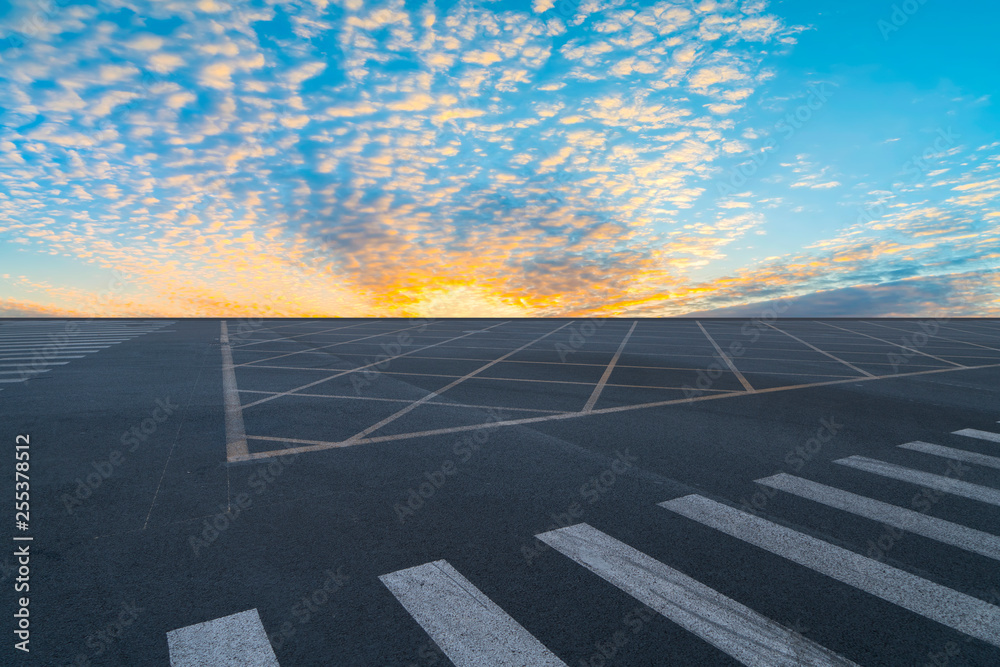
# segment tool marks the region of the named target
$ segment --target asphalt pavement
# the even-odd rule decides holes
[[[0,320],[0,435],[10,452],[0,491],[8,500],[7,547],[0,557],[5,616],[0,662],[13,665],[367,665],[572,665],[1000,665],[1000,321],[980,319],[779,320],[766,312],[756,319]],[[28,490],[29,517],[15,517],[15,493]]]

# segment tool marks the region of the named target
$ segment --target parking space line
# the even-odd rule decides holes
[[[280,667],[256,608],[243,612],[170,631],[166,634],[171,667]]]
[[[728,366],[748,392],[754,392],[754,389],[738,369],[730,358],[721,348],[707,331],[700,321],[695,322],[716,350],[720,358],[723,359]]]
[[[953,434],[1000,443],[1000,433],[989,432],[976,429],[961,429],[963,430],[954,431]]]
[[[310,332],[299,334],[292,336],[286,336],[275,339],[262,340],[246,343],[242,345],[234,346],[234,349],[241,349],[249,346],[267,342],[278,342],[289,341],[301,337],[319,335],[325,333],[371,324],[371,322],[362,322],[362,323],[351,325],[332,328],[315,332]]]
[[[248,452],[241,402],[239,395],[230,345],[227,321],[223,319],[220,325],[221,329],[220,338],[222,354],[223,389],[225,408],[225,422],[227,457],[228,461],[242,460],[247,456]]]
[[[602,376],[584,407],[582,412],[590,412],[598,399],[614,368],[621,355],[623,350],[636,327],[638,321],[633,321],[632,325],[623,338],[614,356],[608,364]]]
[[[343,371],[319,380],[305,384],[287,391],[247,404],[244,408],[252,407],[277,398],[295,393],[303,389],[311,387],[345,375],[363,370],[399,358],[404,357],[416,352],[431,348],[443,344],[441,343],[435,343],[418,348],[410,352],[406,352],[358,367]],[[443,342],[467,337],[479,332],[466,333]],[[499,326],[508,322],[502,322],[488,328]]]
[[[560,410],[547,410],[543,409],[494,406],[438,401],[431,401],[426,404],[446,407],[465,408],[501,411],[518,411],[557,414],[564,412]],[[317,394],[298,392],[294,396],[356,400],[364,400],[380,402],[389,402],[410,403],[413,399],[398,399],[368,396],[325,394]],[[241,389],[241,393],[273,394],[277,392]]]
[[[754,667],[764,667],[800,665],[850,666],[854,663],[773,621],[681,572],[584,523],[540,534],[537,538],[673,622],[746,665]]]
[[[660,506],[832,578],[953,629],[1000,648],[1000,608],[986,602],[902,570],[749,513],[697,495],[690,495],[661,503]]]
[[[961,344],[1000,352],[1000,348],[995,348],[980,344],[942,336],[938,334],[932,336],[925,333],[930,340],[930,338],[952,342],[956,342]],[[921,333],[903,329],[901,329],[873,322],[867,322],[868,324],[904,333],[911,333],[909,334]]]
[[[246,366],[255,363],[269,361],[305,353],[317,353],[321,350],[357,342],[368,339],[382,337],[426,325],[422,324],[418,324],[410,327],[384,332],[380,332],[359,338],[346,341],[340,341],[325,345],[312,347],[306,350],[302,350],[293,352],[280,354],[275,356],[244,363],[236,365],[237,367]]]
[[[780,473],[770,477],[755,480],[755,483],[786,492],[824,505],[891,526],[1000,561],[1000,537],[928,515],[924,513],[894,505],[784,473]]]
[[[710,395],[650,402],[645,403],[594,409],[589,413],[574,411],[536,417],[529,417],[491,422],[481,424],[441,428],[423,431],[372,437],[361,440],[354,444],[382,442],[421,437],[450,434],[486,428],[494,428],[523,425],[553,420],[569,419],[635,410],[650,409],[671,405],[748,396],[748,392],[738,391]],[[870,381],[897,380],[901,378],[988,368],[1000,368],[1000,363],[964,368],[939,368],[896,374],[889,376],[858,377],[804,384],[769,388],[755,390],[754,395]],[[321,450],[342,446],[339,442],[317,442],[313,445],[266,452],[250,453],[248,459],[262,459],[287,454],[294,454]],[[289,441],[281,438],[260,438],[278,441]]]
[[[1000,469],[1000,458],[963,450],[938,445],[920,441],[915,441],[899,445],[899,447],[932,455],[982,466]]]
[[[873,374],[863,370],[844,360],[811,344],[792,334],[769,323],[762,322],[767,326],[786,335],[816,351],[848,367],[857,372],[869,377],[873,377]]]
[[[567,667],[564,663],[525,629],[443,559],[381,576],[381,581],[456,667],[480,667],[484,666],[521,667],[527,665],[543,667]]]
[[[907,468],[903,466],[861,456],[851,456],[846,458],[835,460],[834,463],[850,467],[874,474],[936,490],[1000,507],[1000,490],[970,483],[950,477]]]
[[[922,351],[911,347],[866,334],[841,327],[824,322],[820,322],[821,324],[869,338],[903,349],[946,363],[959,367],[963,367],[963,365]]]
[[[437,397],[468,379],[473,378],[479,373],[491,367],[500,361],[553,334],[573,323],[570,321],[552,330],[497,359],[489,362],[439,389],[430,393],[382,420],[352,436],[347,440],[354,442],[364,437],[401,417],[423,404]]]

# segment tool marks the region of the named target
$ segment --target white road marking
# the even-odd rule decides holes
[[[973,429],[961,429],[963,430],[954,431],[953,434],[959,435],[995,442],[1000,443],[1000,433],[996,433]]]
[[[50,371],[51,369],[46,368],[44,369],[35,369],[13,370],[0,370],[0,374],[25,374],[25,375],[41,373]]]
[[[316,353],[322,350],[347,344],[356,343],[360,341],[389,335],[426,325],[427,324],[418,324],[410,327],[384,332],[375,333],[370,335],[359,338],[346,341],[341,341],[315,347],[305,350],[281,354],[271,357],[256,360],[256,362],[264,362],[305,353]],[[253,362],[248,362],[237,366],[243,366]]]
[[[43,365],[50,365],[48,362],[53,359],[78,359],[83,358],[87,355],[60,355],[40,357],[41,356],[25,357],[13,357],[4,355],[0,355],[0,360],[9,361],[14,361],[18,360],[25,361],[44,360]]]
[[[922,351],[918,349],[873,336],[834,325],[824,322],[818,322],[824,325],[869,338],[906,350],[946,363],[959,367],[963,367],[963,365]]]
[[[555,420],[572,419],[599,414],[606,414],[636,410],[652,409],[664,406],[738,397],[746,397],[749,393],[740,391],[721,393],[705,396],[657,401],[638,404],[595,409],[589,413],[574,411],[536,417],[529,417],[471,425],[451,427],[414,432],[365,438],[353,444],[371,443],[449,434],[475,430],[515,426]],[[989,364],[980,366],[957,368],[936,368],[886,376],[858,377],[754,390],[754,395],[852,383],[883,380],[986,368],[1000,368],[1000,364]],[[249,459],[260,459],[316,451],[343,446],[340,442],[317,441],[310,445],[266,452],[251,453]],[[272,438],[277,441],[289,441],[288,439]]]
[[[1000,647],[1000,608],[986,602],[848,550],[748,513],[697,495],[691,495],[659,504],[663,507],[851,586],[958,631]]]
[[[727,365],[736,376],[744,387],[747,392],[754,392],[754,389],[738,369],[729,357],[721,348],[703,326],[699,320],[695,322],[716,350],[720,358],[724,360]]]
[[[873,374],[866,371],[809,343],[794,335],[767,322],[762,322],[767,326],[786,335],[816,351],[868,377],[873,377]]]
[[[171,667],[280,667],[256,608],[243,612],[174,630],[166,633]]]
[[[891,526],[1000,561],[1000,537],[964,526],[940,519],[915,511],[783,473],[754,481],[757,483]]]
[[[562,410],[553,410],[472,404],[441,401],[430,401],[426,404],[447,407],[502,411],[519,411],[552,414],[563,414]],[[414,399],[396,398],[333,394],[316,394],[298,392],[296,396],[345,400],[360,400],[382,402],[409,403]],[[240,389],[240,393],[273,394],[278,392],[257,390]]]
[[[960,343],[961,344],[1000,352],[1000,348],[996,348],[967,341],[947,337],[936,334],[932,335],[925,332],[907,330],[889,326],[873,322],[867,322],[868,324],[897,331],[903,333],[908,333],[912,335],[919,333],[923,333],[929,339],[934,339]]]
[[[615,354],[607,366],[602,376],[584,407],[582,412],[591,412],[605,386],[638,322],[636,319],[622,340]]]
[[[1000,469],[1000,458],[967,451],[919,441],[915,441],[899,445],[899,447],[950,459],[956,460],[992,468]]]
[[[745,664],[757,667],[812,665],[833,665],[846,666],[855,664],[684,574],[619,541],[584,523],[541,534],[536,537],[685,629]]]
[[[252,407],[265,402],[288,395],[293,394],[299,391],[351,373],[357,372],[375,366],[427,349],[440,345],[444,342],[460,339],[475,334],[463,334],[454,338],[444,341],[417,348],[409,352],[406,352],[361,366],[346,370],[310,383],[305,384],[287,391],[283,392],[255,401],[244,406],[246,408]],[[510,321],[505,321],[487,328],[493,328],[507,323]],[[259,361],[268,361],[269,359]]]
[[[24,368],[26,372],[33,372],[30,368],[25,366],[25,364],[21,363],[14,364],[0,363],[0,367],[11,367]],[[70,362],[65,361],[55,362],[48,361],[43,364],[46,366],[64,365]],[[82,354],[81,356],[72,358],[82,358]]]
[[[227,447],[227,460],[231,462],[245,460],[248,454],[248,449],[241,404],[237,386],[229,338],[227,320],[221,320],[221,332],[220,337],[223,365],[223,386],[225,409],[225,423]]]
[[[887,477],[990,504],[1000,506],[1000,489],[996,489],[969,483],[949,477],[915,470],[894,464],[859,456],[850,456],[833,462],[882,476]]]
[[[234,346],[233,349],[239,349],[258,344],[268,342],[281,342],[290,341],[297,338],[308,336],[315,336],[335,331],[371,324],[371,322],[363,322],[357,324],[310,332],[289,336],[280,337],[275,339],[258,340]]]
[[[444,559],[378,577],[456,667],[513,667],[536,666],[567,667],[563,662],[449,564]]]
[[[421,405],[430,401],[463,382],[475,376],[507,358],[519,352],[570,325],[574,321],[570,321],[536,338],[516,349],[509,352],[496,360],[491,361],[437,390],[433,391],[373,425],[348,438],[348,442],[355,442],[365,437],[371,433],[398,419]]]

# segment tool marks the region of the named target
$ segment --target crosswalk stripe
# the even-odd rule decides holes
[[[868,593],[958,631],[1000,647],[1000,608],[978,599],[824,541],[745,512],[697,495],[690,495],[659,504],[663,507]]]
[[[449,564],[445,560],[440,560],[378,577],[457,667],[502,666],[567,666]]]
[[[863,517],[1000,561],[1000,537],[904,508],[783,473],[755,481],[757,483]]]
[[[891,478],[990,504],[1000,506],[1000,490],[970,483],[942,475],[929,473],[908,468],[898,465],[860,456],[850,456],[833,462],[882,476]]]
[[[967,451],[919,441],[915,441],[899,445],[899,447],[950,459],[956,460],[992,468],[1000,469],[1000,458]]]
[[[246,611],[167,632],[167,641],[171,667],[280,667],[256,609]]]
[[[996,433],[973,429],[961,429],[963,430],[954,431],[953,434],[976,438],[990,441],[1000,443],[1000,433]]]
[[[674,622],[746,665],[765,667],[777,665],[831,665],[848,666],[854,663],[797,634],[688,576],[586,524],[578,524],[541,534],[536,537]]]

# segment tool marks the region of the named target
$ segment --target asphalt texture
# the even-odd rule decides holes
[[[693,494],[758,517],[990,605],[1000,605],[1000,563],[993,558],[753,482],[781,472],[998,536],[1000,506],[835,463],[855,455],[998,490],[1000,469],[899,447],[914,440],[1000,458],[1000,442],[954,433],[963,429],[1000,433],[1000,320],[811,320],[766,318],[751,320],[237,320],[0,321],[0,432],[8,471],[0,473],[8,547],[0,554],[4,610],[0,663],[34,665],[169,665],[168,632],[255,609],[279,665],[453,665],[380,577],[442,560],[566,665],[739,665],[732,653],[658,612],[535,536],[582,522],[742,605],[806,642],[860,665],[1000,665],[999,646],[858,587],[802,563],[659,505]],[[15,525],[15,438],[30,437],[30,522],[26,531]],[[30,595],[30,654],[15,649],[18,597]],[[17,593],[17,548],[30,543],[30,592]],[[117,342],[87,348],[96,329]]]

